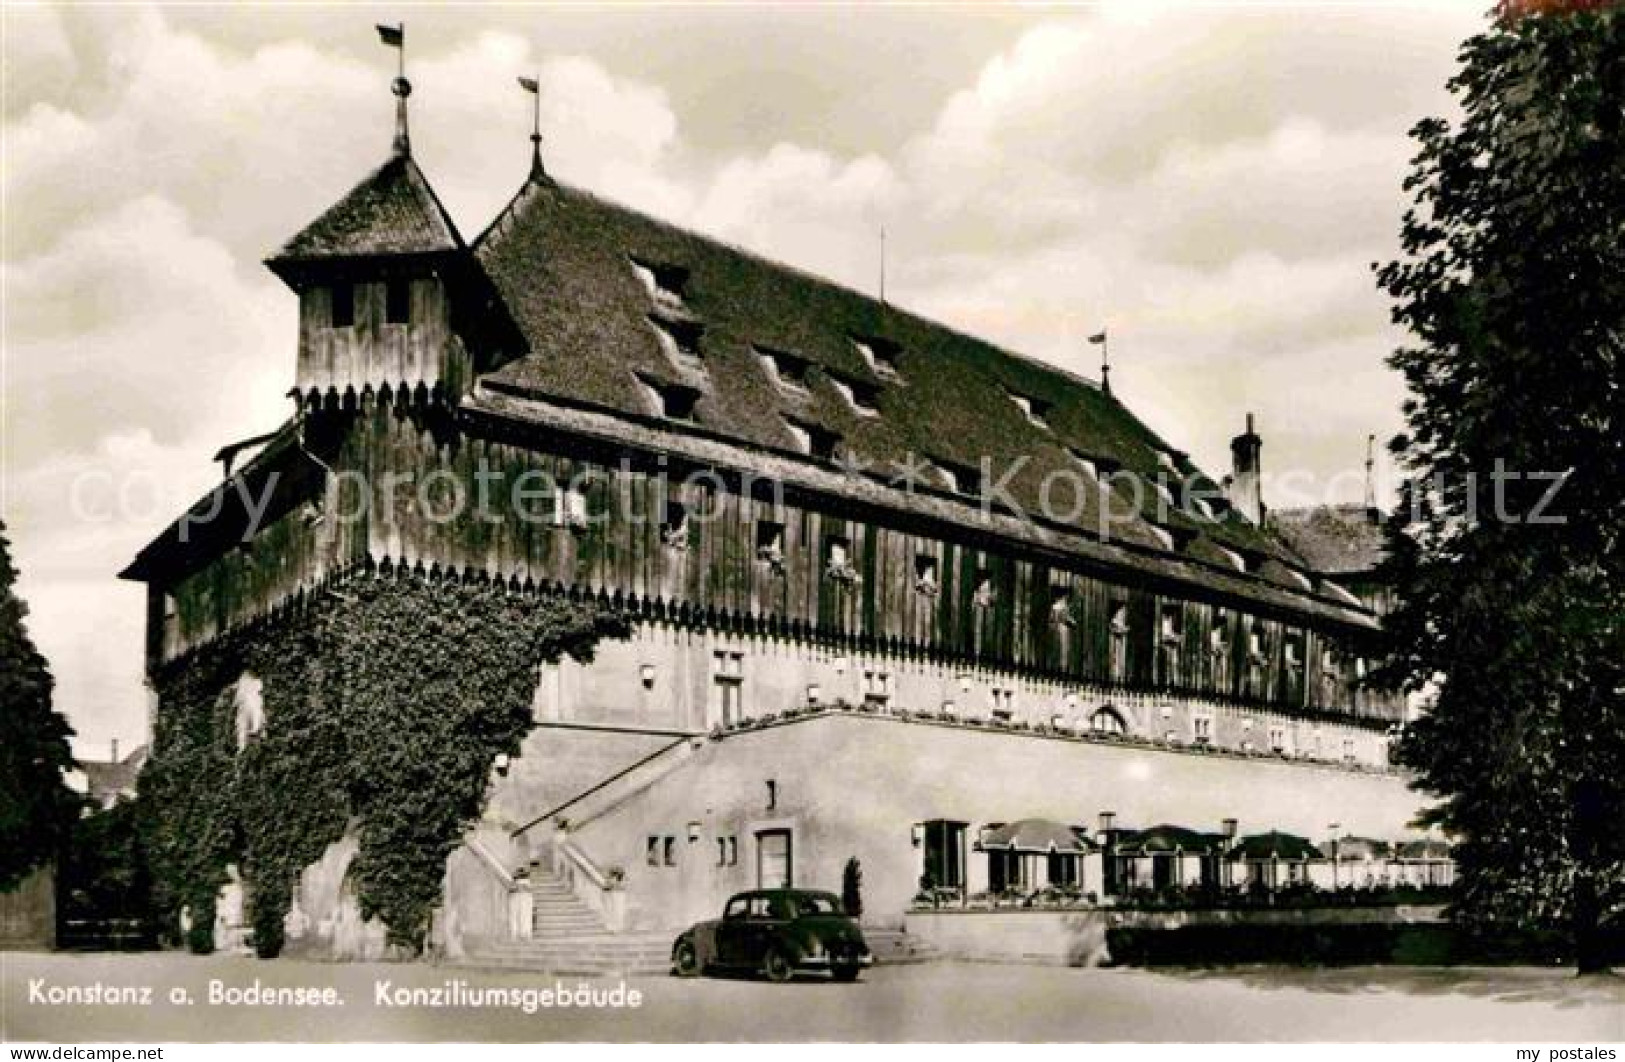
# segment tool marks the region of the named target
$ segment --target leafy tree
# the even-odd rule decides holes
[[[860,918],[863,912],[862,887],[863,876],[860,861],[855,857],[850,857],[844,865],[842,879],[842,904],[846,914],[855,919]]]
[[[52,708],[53,681],[45,660],[29,638],[24,621],[28,608],[13,591],[17,576],[3,525],[0,521],[0,892],[14,888],[34,869],[54,858],[77,816],[81,800],[65,783],[64,774],[75,766],[68,740],[74,733],[64,717]]]
[[[1434,697],[1428,713],[1410,728],[1399,752],[1426,790],[1441,798],[1426,817],[1460,837],[1457,917],[1470,921],[1569,926],[1581,973],[1604,966],[1603,932],[1625,909],[1625,590],[1620,541],[1625,440],[1620,356],[1625,329],[1625,14],[1611,4],[1504,5],[1461,50],[1461,69],[1449,84],[1462,109],[1458,120],[1426,119],[1412,133],[1421,145],[1405,187],[1415,198],[1403,221],[1403,256],[1377,271],[1411,340],[1389,358],[1408,383],[1407,428],[1391,445],[1405,472],[1401,503],[1390,528],[1391,566],[1403,602],[1389,620],[1394,649],[1386,674]]]

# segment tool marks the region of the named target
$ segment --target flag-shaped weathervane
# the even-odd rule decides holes
[[[1103,392],[1109,395],[1110,391],[1109,372],[1110,372],[1107,330],[1103,329],[1099,332],[1088,336],[1087,340],[1090,344],[1102,346],[1101,378],[1101,387]]]
[[[407,119],[406,100],[411,92],[411,87],[405,76],[404,65],[404,22],[395,26],[377,25],[376,29],[383,44],[398,51],[398,74],[391,88],[397,99],[397,118],[394,150],[397,155],[410,155],[410,150]]]
[[[533,96],[533,130],[530,138],[533,145],[532,178],[545,176],[545,170],[542,162],[541,151],[542,136],[540,132],[540,108],[539,79],[531,77],[518,76],[517,80],[521,88]]]

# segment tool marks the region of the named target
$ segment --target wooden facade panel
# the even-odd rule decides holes
[[[249,550],[225,554],[176,589],[184,610],[177,637],[164,639],[168,654],[308,584],[341,556],[373,555],[450,569],[471,569],[738,614],[778,617],[838,637],[853,637],[1094,682],[1362,714],[1391,719],[1398,699],[1351,691],[1355,651],[1336,654],[1333,680],[1325,679],[1324,656],[1340,639],[1231,606],[1164,596],[1145,586],[1064,568],[972,541],[951,541],[911,527],[883,526],[805,504],[668,479],[658,472],[469,438],[453,444],[438,438],[422,416],[368,403],[336,460],[366,475],[344,489],[370,501],[365,518],[322,529],[323,541],[301,523],[269,528]],[[589,522],[584,528],[560,525],[549,487],[587,483]],[[778,567],[757,555],[760,523],[782,524],[784,564]],[[666,542],[661,511],[669,497],[689,514],[684,546]],[[828,555],[836,538],[844,540],[855,581],[830,577]],[[936,594],[917,586],[919,557],[936,560]],[[1067,606],[1064,623],[1053,607],[1057,593]],[[1164,608],[1175,626],[1165,639]],[[1297,646],[1293,663],[1286,658],[1289,638]],[[529,493],[513,493],[523,479]]]

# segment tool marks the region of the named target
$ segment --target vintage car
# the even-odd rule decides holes
[[[838,898],[827,892],[795,889],[775,889],[738,893],[727,902],[721,919],[701,922],[677,937],[672,951],[672,971],[677,976],[693,977],[712,970],[759,971],[775,982],[787,982],[799,972],[827,971],[839,981],[854,981],[863,967],[873,964],[873,958],[856,922],[845,914]]]

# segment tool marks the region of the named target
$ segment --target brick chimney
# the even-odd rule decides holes
[[[119,763],[119,743],[117,737],[111,740],[110,753],[110,762],[114,764]]]
[[[1265,511],[1261,495],[1261,438],[1254,432],[1254,418],[1252,412],[1246,415],[1246,432],[1231,439],[1233,471],[1226,483],[1227,496],[1233,508],[1255,524],[1262,524]]]

